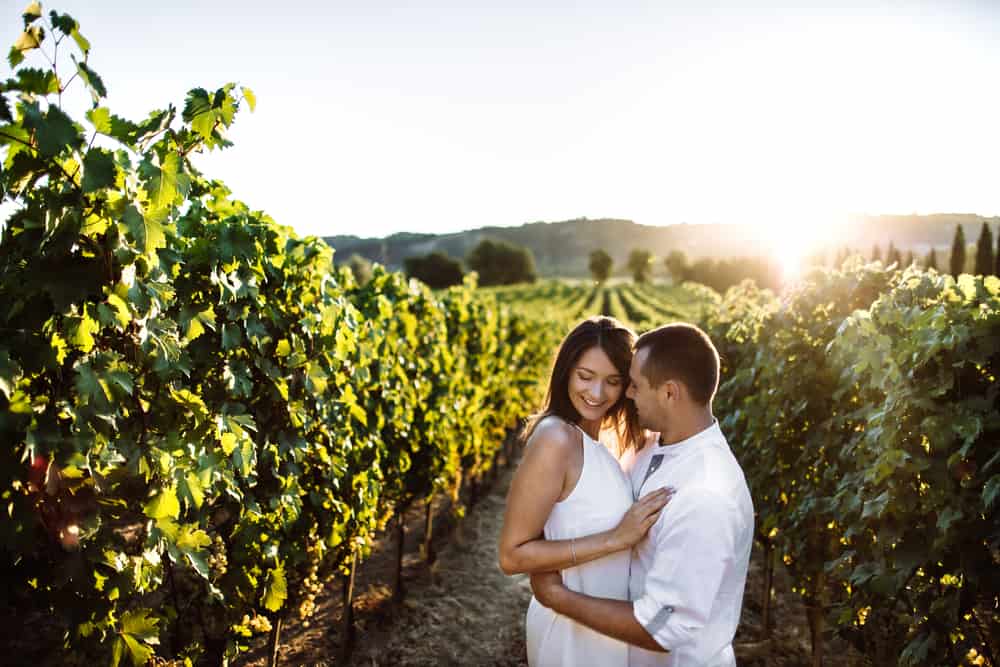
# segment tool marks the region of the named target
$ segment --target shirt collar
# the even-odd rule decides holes
[[[721,437],[721,431],[717,419],[713,417],[713,421],[711,425],[705,429],[680,442],[668,445],[660,444],[658,441],[655,451],[656,454],[663,454],[670,458],[678,456],[684,453],[695,449],[707,441]]]

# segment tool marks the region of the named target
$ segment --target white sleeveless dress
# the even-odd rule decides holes
[[[555,504],[544,526],[544,537],[549,540],[578,538],[614,528],[633,502],[630,484],[619,464],[605,446],[593,440],[582,429],[584,461],[581,475],[575,487],[567,498]],[[626,667],[628,663],[628,645],[600,634],[544,607],[532,596],[526,616],[526,641],[529,667],[554,667],[587,666]],[[562,571],[562,581],[569,589],[592,596],[622,600],[629,600],[630,550],[623,550]]]

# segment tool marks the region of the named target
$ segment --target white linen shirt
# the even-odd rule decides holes
[[[744,475],[717,423],[682,442],[665,446],[652,443],[637,455],[630,474],[635,499],[658,488],[672,486],[677,491],[647,535],[633,550],[630,577],[630,594],[636,619],[658,643],[670,652],[665,654],[630,646],[629,667],[736,667],[732,644],[739,621],[753,538],[754,510]],[[646,477],[652,461],[655,467]]]

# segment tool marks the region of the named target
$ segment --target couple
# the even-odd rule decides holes
[[[753,536],[753,507],[744,476],[711,412],[719,377],[719,354],[701,329],[687,324],[669,324],[639,336],[610,317],[593,317],[582,322],[567,335],[556,354],[543,409],[527,426],[525,454],[510,486],[499,549],[500,566],[507,574],[529,573],[534,594],[526,616],[527,655],[530,667],[608,666],[730,667],[736,664],[732,644],[739,620]]]

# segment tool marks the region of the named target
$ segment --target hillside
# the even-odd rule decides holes
[[[625,219],[582,219],[557,222],[536,222],[510,227],[486,227],[448,234],[399,233],[383,238],[363,238],[349,235],[331,236],[323,239],[337,251],[336,258],[341,261],[355,253],[393,268],[400,268],[404,258],[437,250],[461,259],[483,238],[499,239],[528,247],[533,252],[539,273],[544,276],[587,276],[587,257],[592,250],[602,248],[611,254],[618,270],[623,266],[630,251],[636,248],[649,249],[656,257],[663,257],[673,250],[681,250],[691,258],[743,256],[766,253],[766,245],[757,231],[745,225],[729,224],[713,224],[657,226],[641,225]],[[940,248],[950,247],[956,224],[963,224],[968,242],[974,243],[983,221],[993,224],[1000,222],[1000,217],[989,218],[971,214],[936,214],[927,216],[903,215],[870,216],[858,218],[837,231],[837,248],[846,245],[868,254],[875,243],[886,246],[890,240],[901,249],[924,253],[932,246]]]

